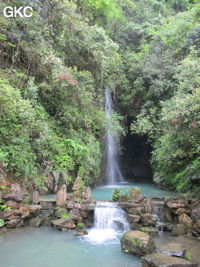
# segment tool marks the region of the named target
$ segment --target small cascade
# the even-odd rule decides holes
[[[117,239],[118,235],[125,231],[127,231],[130,229],[128,221],[127,221],[125,212],[119,207],[118,207],[117,203],[109,202],[98,202],[96,205],[94,216],[94,228],[92,228],[89,232],[89,233],[85,238],[89,241],[95,243],[102,243],[108,240]]]
[[[113,113],[112,101],[111,94],[108,88],[106,88],[105,93],[105,104],[106,118],[108,123],[106,135],[106,181],[108,185],[113,185],[119,182],[124,182],[124,179],[121,172],[118,162],[118,138],[117,133],[113,133],[112,127],[111,125],[111,121]]]
[[[152,202],[152,214],[153,216],[156,220],[156,228],[159,232],[163,232],[163,228],[164,214],[164,205],[163,201],[156,200]]]

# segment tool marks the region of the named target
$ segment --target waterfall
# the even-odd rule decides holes
[[[165,221],[164,216],[164,205],[163,201],[157,200],[153,200],[152,203],[152,214],[153,216],[156,220],[156,229],[160,232],[164,231],[163,230],[163,222]]]
[[[112,100],[110,90],[106,87],[105,94],[105,105],[106,117],[108,124],[106,131],[106,181],[108,185],[112,185],[117,183],[118,182],[122,182],[125,180],[124,179],[121,173],[120,168],[118,164],[118,138],[117,134],[112,131],[111,121],[113,113]]]
[[[89,241],[95,243],[101,243],[106,241],[109,240],[117,239],[118,235],[121,233],[130,229],[128,221],[127,221],[125,212],[119,207],[118,207],[117,203],[109,202],[97,202],[94,215],[94,228],[91,229],[88,234],[85,238]]]

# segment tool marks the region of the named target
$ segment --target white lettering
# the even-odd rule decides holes
[[[33,14],[32,12],[33,12],[33,8],[32,7],[28,6],[24,8],[24,15],[25,17],[29,18],[29,17],[32,17]],[[27,14],[27,10],[29,12],[29,14]],[[28,10],[29,10],[29,11]]]
[[[13,9],[13,8],[9,6],[7,7],[5,7],[3,11],[4,16],[8,18],[11,17],[13,17],[13,12],[14,14]]]
[[[30,6],[22,7],[24,6],[18,7],[20,8],[8,6],[4,8],[3,12],[4,16],[8,18],[13,17],[23,17],[21,18],[25,17],[27,18],[32,17],[33,13],[33,8]]]
[[[23,17],[23,13],[22,15],[21,10],[23,10],[23,7],[18,8],[18,10],[15,6],[14,8],[14,17],[17,17],[17,15],[21,17]]]

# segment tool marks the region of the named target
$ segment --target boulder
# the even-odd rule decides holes
[[[40,195],[38,191],[34,191],[32,196],[32,200],[33,204],[38,204],[40,199]]]
[[[142,258],[142,267],[198,267],[198,264],[187,260],[182,258],[171,256],[164,254],[157,253],[149,255],[148,255]]]
[[[181,257],[183,258],[185,256],[186,252],[186,251],[182,246],[182,245],[178,243],[174,243],[170,242],[171,243],[164,244],[159,246],[159,248],[157,250],[158,253],[165,254],[172,256]]]
[[[41,205],[28,205],[28,207],[31,213],[34,214],[38,214],[42,207]]]
[[[76,209],[74,209],[70,211],[71,220],[72,219],[74,220],[72,221],[78,222],[76,223],[82,222],[83,219],[82,218],[80,214],[80,210]]]
[[[136,223],[140,221],[140,217],[141,216],[137,215],[128,214],[127,217],[129,222],[132,223]]]
[[[54,215],[56,218],[62,218],[62,217],[66,212],[67,214],[67,209],[62,207],[57,207]]]
[[[121,246],[123,251],[131,253],[138,256],[142,256],[153,253],[155,250],[155,245],[152,239],[149,234],[146,233],[141,231],[129,231],[124,234],[121,239]]]
[[[172,209],[172,208],[176,209],[181,208],[185,208],[186,204],[187,204],[185,200],[183,199],[170,199],[166,201],[166,205],[170,208]]]
[[[49,216],[53,215],[54,211],[53,209],[44,210],[46,209],[42,210],[40,211],[42,212],[40,212],[42,216],[47,217],[51,217]]]
[[[69,219],[62,219],[54,220],[53,219],[52,224],[59,229],[64,230],[76,228],[76,226],[71,218],[67,218]]]
[[[190,213],[190,210],[185,208],[180,208],[176,209],[172,212],[175,213],[176,215],[180,215],[184,213]]]
[[[192,223],[192,219],[187,215],[184,213],[180,215],[179,214],[178,221],[179,219],[179,223],[187,225],[189,227],[191,227]]]
[[[65,184],[63,185],[62,186],[57,192],[56,195],[56,205],[59,206],[64,206],[66,205],[67,195],[67,188]]]
[[[187,227],[185,225],[181,224],[178,224],[172,228],[172,234],[175,235],[183,235],[187,233]]]
[[[25,198],[25,196],[19,184],[11,184],[10,187],[10,192],[8,194],[4,195],[4,197],[3,198],[7,200],[14,200],[20,202]]]
[[[40,226],[42,222],[42,218],[39,216],[34,218],[29,221],[29,225],[32,227],[39,227]]]
[[[81,229],[77,229],[75,236],[83,236],[88,234],[87,230]]]

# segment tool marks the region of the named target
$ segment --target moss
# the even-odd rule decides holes
[[[192,252],[187,252],[185,255],[185,257],[186,259],[191,261],[193,257],[194,256],[190,253]]]
[[[77,226],[78,229],[83,229],[85,226],[85,224],[83,223],[78,223]]]
[[[71,217],[71,214],[67,213],[65,213],[62,215],[62,219],[67,219]]]

